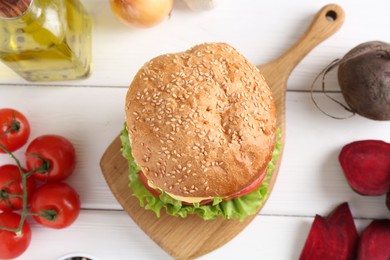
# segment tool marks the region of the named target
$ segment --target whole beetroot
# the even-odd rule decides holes
[[[339,84],[344,98],[351,110],[365,117],[376,120],[390,120],[390,44],[379,41],[370,41],[359,45],[351,50],[339,61],[338,76]]]

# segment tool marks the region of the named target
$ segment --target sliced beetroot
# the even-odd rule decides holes
[[[370,223],[362,233],[359,243],[358,252],[358,260],[373,260],[371,259],[380,260],[390,260],[390,219],[382,219],[380,220],[375,220]]]
[[[356,255],[358,236],[356,228],[348,203],[344,203],[339,206],[326,218],[316,215],[311,227],[310,231],[303,249],[301,253],[300,260],[319,259],[325,260],[350,259],[355,259]]]
[[[329,224],[343,231],[345,242],[347,244],[346,257],[343,259],[355,259],[358,240],[359,236],[355,225],[353,217],[347,202],[345,202],[337,207],[332,213],[328,216]]]
[[[382,195],[388,193],[390,186],[390,144],[379,140],[365,140],[361,141],[356,141],[346,145],[342,149],[339,155],[339,161],[349,184],[353,190],[362,195]]]
[[[312,224],[310,231],[303,249],[300,256],[299,260],[322,259],[333,259],[332,251],[337,255],[341,251],[343,251],[343,238],[337,230],[330,229],[326,219],[318,215],[316,215]],[[337,248],[330,251],[329,248],[333,246],[330,245],[333,244],[337,246]]]

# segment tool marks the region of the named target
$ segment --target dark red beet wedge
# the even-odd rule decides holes
[[[353,217],[347,202],[345,202],[337,207],[332,213],[328,216],[329,224],[338,229],[342,230],[347,248],[346,252],[347,252],[345,259],[355,259],[358,240],[359,236],[355,225]]]
[[[362,234],[359,242],[358,253],[358,260],[373,260],[371,259],[380,260],[390,260],[390,219],[372,220],[371,224],[366,227]]]
[[[388,193],[390,186],[390,144],[379,140],[365,140],[361,141],[358,141],[345,145],[342,149],[339,155],[339,161],[349,184],[353,190],[362,195],[382,195]]]
[[[316,215],[310,231],[303,249],[301,253],[300,260],[310,260],[314,259],[329,260],[356,259],[356,254],[358,239],[358,234],[356,228],[348,203],[344,203],[339,206],[326,218]]]

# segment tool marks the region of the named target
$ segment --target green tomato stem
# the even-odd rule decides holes
[[[12,123],[11,123],[9,128],[5,131],[4,132],[4,133],[0,135],[0,139],[2,138],[9,133],[13,131],[19,131],[20,129],[20,121],[19,123],[16,119],[16,112],[14,112],[14,115]]]
[[[23,202],[22,207],[21,217],[18,228],[8,228],[0,225],[0,229],[1,229],[13,232],[17,235],[20,235],[22,231],[23,225],[26,219],[27,215],[27,180],[28,174],[24,173],[20,161],[16,158],[12,152],[7,149],[4,145],[0,144],[0,148],[3,150],[14,159],[21,175],[21,179],[23,190],[22,198]]]
[[[9,181],[4,185],[2,190],[0,190],[0,200],[4,200],[7,204],[8,200],[6,199],[11,198],[22,197],[23,194],[14,194],[10,193],[6,190],[10,184],[11,184],[17,180],[15,179]],[[13,206],[7,205],[11,207]]]
[[[43,210],[43,209],[36,213],[30,212],[27,214],[31,216],[36,216],[44,218],[50,221],[53,221],[57,219],[59,214],[58,214],[57,210],[53,209]]]
[[[10,194],[6,191],[5,190],[1,190],[0,195],[0,201],[4,202],[9,208],[13,208],[13,206],[8,199]]]
[[[32,170],[29,174],[30,175],[34,174],[36,172],[43,174],[48,173],[51,168],[51,166],[50,161],[47,160],[38,154],[32,153],[30,153],[30,155],[37,158],[41,160],[42,162],[40,166]]]
[[[0,193],[0,199],[13,198],[23,198],[23,194],[13,194],[9,193],[6,191],[2,190]]]

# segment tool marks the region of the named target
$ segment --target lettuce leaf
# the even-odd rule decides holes
[[[122,155],[128,160],[130,188],[134,196],[138,198],[141,207],[154,211],[157,217],[160,217],[162,208],[165,208],[166,212],[173,216],[185,218],[189,214],[196,214],[205,220],[211,220],[220,216],[226,219],[238,219],[242,221],[247,217],[256,214],[259,208],[263,205],[269,194],[268,186],[274,169],[277,158],[280,157],[281,144],[280,141],[280,130],[277,131],[277,139],[274,152],[273,151],[272,159],[269,164],[266,176],[262,184],[255,191],[240,197],[229,200],[223,200],[220,198],[215,198],[212,204],[204,205],[197,203],[193,205],[182,205],[181,201],[175,200],[163,191],[158,197],[150,193],[144,186],[138,176],[140,168],[135,162],[132,154],[130,141],[128,137],[128,132],[125,125],[120,137],[122,144]]]

